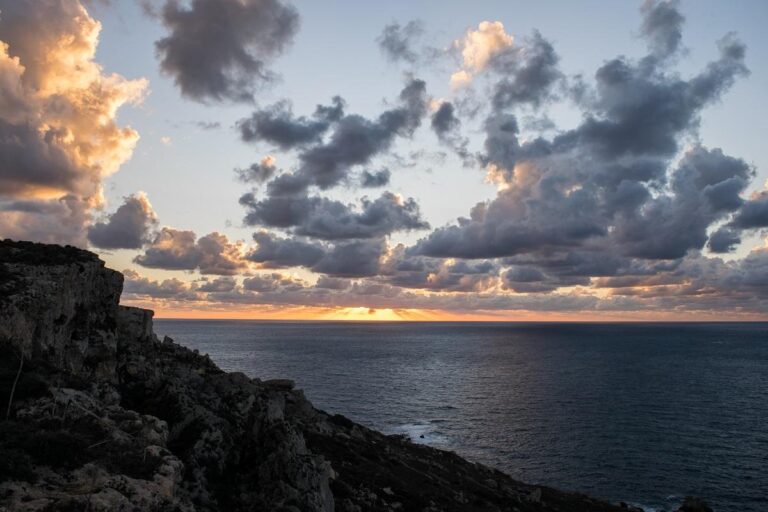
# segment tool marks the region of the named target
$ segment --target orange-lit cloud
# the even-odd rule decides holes
[[[129,127],[119,127],[116,121],[117,110],[126,103],[140,103],[147,89],[146,79],[128,80],[117,74],[106,74],[95,59],[101,24],[90,16],[78,0],[63,0],[55,2],[16,2],[4,7],[0,19],[0,142],[4,156],[0,177],[0,200],[6,200],[0,226],[0,235],[30,238],[30,233],[43,240],[47,231],[51,237],[84,245],[82,226],[89,219],[90,210],[103,204],[102,179],[116,171],[130,157],[139,138],[138,133]],[[14,200],[33,201],[20,205],[7,203]],[[68,216],[60,214],[65,206],[74,214]],[[19,225],[35,228],[21,232]]]
[[[514,40],[512,36],[506,32],[503,24],[499,21],[482,21],[476,30],[468,30],[462,39],[454,41],[453,46],[461,51],[462,67],[451,75],[451,86],[460,87],[469,83],[474,75],[484,70],[494,56],[504,50],[512,47]]]

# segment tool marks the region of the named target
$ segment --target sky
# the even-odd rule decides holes
[[[122,303],[151,308],[161,317],[359,320],[653,320],[768,320],[768,149],[765,143],[768,85],[768,4],[761,1],[564,1],[392,2],[248,0],[0,0],[0,237],[74,245],[92,250],[125,276]]]

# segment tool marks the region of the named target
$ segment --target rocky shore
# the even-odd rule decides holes
[[[412,443],[401,437],[387,436],[357,424],[344,417],[316,410],[290,380],[255,380],[241,373],[224,373],[208,357],[182,347],[169,338],[158,340],[152,329],[152,311],[118,305],[124,276],[106,267],[96,255],[75,248],[0,240],[0,505],[0,511],[345,511],[512,511],[627,512],[629,505],[608,503],[582,495],[521,483],[498,471],[464,460],[455,454]],[[704,503],[689,499],[680,511],[696,512],[709,510]]]

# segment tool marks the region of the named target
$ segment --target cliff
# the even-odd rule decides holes
[[[581,495],[520,483],[500,472],[467,461],[454,454],[378,433],[342,417],[315,409],[290,380],[262,381],[237,373],[224,373],[208,358],[152,333],[152,311],[119,306],[123,275],[107,268],[94,254],[69,247],[2,241],[0,250],[0,510],[74,511],[151,510],[206,511],[222,510],[313,511],[627,511],[626,505],[613,505]]]

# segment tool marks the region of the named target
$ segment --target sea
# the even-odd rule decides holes
[[[687,494],[705,498],[716,512],[768,512],[768,323],[363,323],[187,320],[155,320],[155,331],[208,355],[224,370],[241,372],[261,379],[292,378],[317,408],[345,415],[359,423],[389,433],[406,433],[415,441],[458,453],[468,459],[495,467],[522,481],[582,492],[612,501],[624,501],[649,511],[675,510]]]

